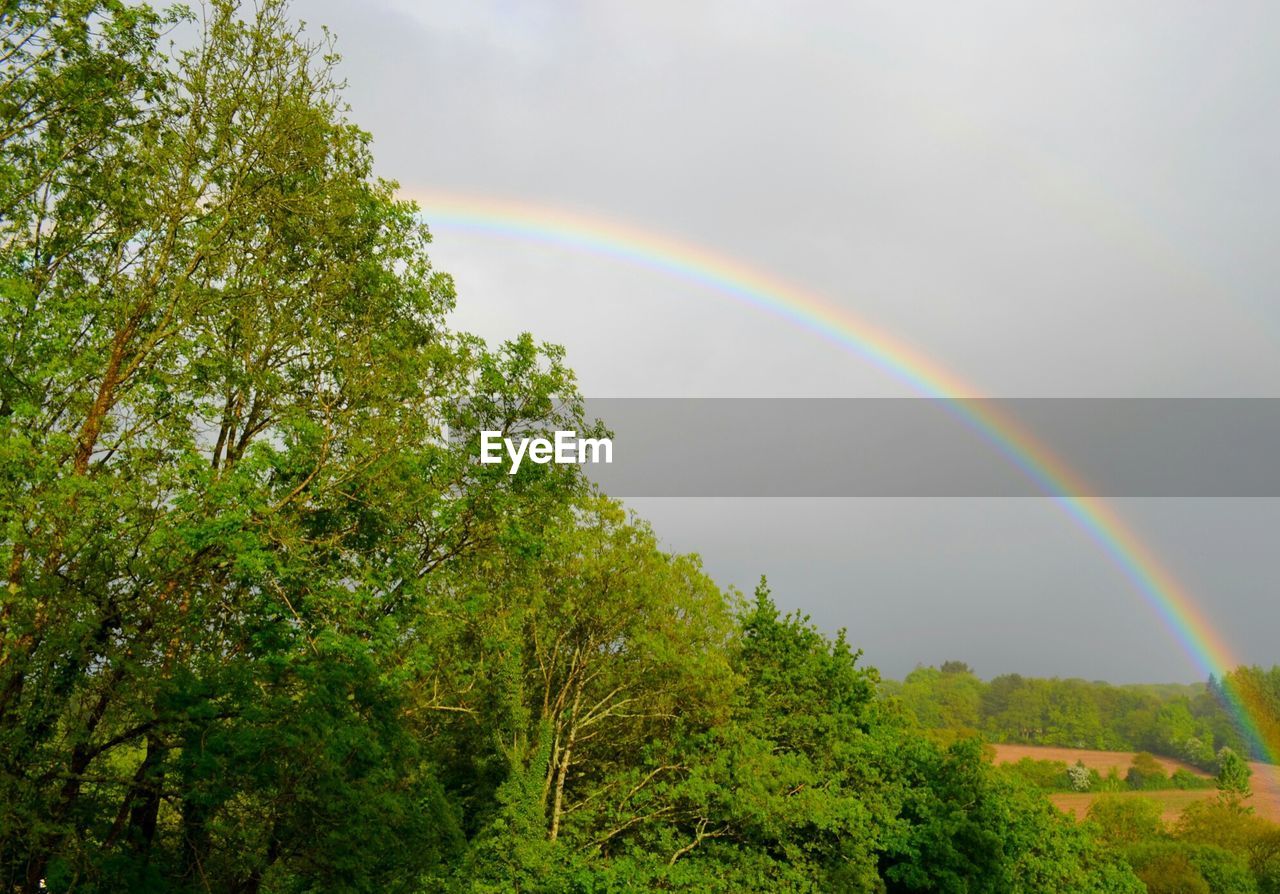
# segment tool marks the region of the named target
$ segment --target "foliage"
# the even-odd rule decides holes
[[[1222,742],[1248,758],[1255,760],[1269,760],[1263,743],[1280,741],[1280,666],[1272,666],[1269,670],[1256,666],[1241,666],[1228,673],[1221,680],[1209,679],[1209,691],[1219,704],[1238,706],[1249,714],[1256,726],[1256,734],[1245,741]]]
[[[913,797],[909,810],[915,820],[904,852],[912,856],[909,861],[889,866],[886,874],[891,890],[924,891],[1141,891],[1140,886],[1114,856],[1100,847],[1089,829],[1078,826],[1052,808],[1038,793],[999,774],[983,759],[979,744],[972,740],[934,758],[944,784]]]
[[[1089,808],[1088,818],[1099,827],[1103,839],[1114,844],[1133,844],[1162,835],[1164,830],[1161,818],[1162,809],[1158,801],[1148,798],[1104,796],[1094,801]]]
[[[1216,780],[1206,778],[1190,772],[1184,768],[1177,768],[1169,777],[1169,783],[1172,788],[1183,790],[1191,790],[1207,788],[1216,785]]]
[[[1127,851],[1127,857],[1149,894],[1214,894],[1208,883],[1193,864],[1185,850],[1170,842],[1148,842]]]
[[[1139,752],[1134,755],[1131,766],[1126,775],[1126,781],[1130,788],[1137,790],[1153,790],[1167,787],[1168,777],[1163,767],[1154,756],[1146,752]]]
[[[1230,749],[1224,747],[1218,755],[1217,789],[1226,798],[1247,798],[1251,796],[1250,778],[1253,772],[1244,759]]]
[[[0,329],[5,333],[0,378],[0,558],[7,579],[0,617],[0,879],[21,891],[62,880],[80,890],[197,885],[227,890],[338,885],[351,890],[404,890],[462,846],[456,806],[448,803],[421,736],[403,718],[455,705],[419,696],[438,677],[422,641],[437,571],[454,558],[536,526],[541,504],[563,501],[578,485],[552,473],[514,485],[475,466],[440,437],[440,422],[492,419],[496,427],[550,421],[551,394],[573,394],[558,355],[522,339],[495,352],[443,328],[453,285],[426,260],[427,232],[390,184],[373,178],[367,135],[345,122],[328,50],[304,41],[274,1],[245,16],[229,2],[212,3],[194,46],[167,58],[157,50],[161,30],[176,18],[113,2],[32,2],[5,4],[3,142],[0,149]]]
[[[1096,772],[1090,771],[1080,760],[1067,769],[1069,787],[1073,792],[1088,792],[1095,784]]]
[[[1224,746],[1251,759],[1266,760],[1258,745],[1267,735],[1280,736],[1280,666],[1268,671],[1255,667],[1240,667],[1220,680],[1211,678],[1202,686],[1163,685],[1119,686],[1073,679],[1041,679],[1006,673],[984,683],[965,663],[952,660],[938,668],[918,667],[900,683],[886,681],[881,688],[882,696],[897,699],[912,718],[941,743],[978,732],[990,741],[1076,748],[1145,751],[1183,761],[1209,773],[1218,772],[1218,752]],[[1263,738],[1245,738],[1236,718],[1243,705],[1263,732]]]
[[[949,662],[947,671],[921,666],[906,677],[898,694],[899,698],[912,712],[922,726],[931,729],[977,729],[979,725],[979,706],[982,684],[961,662]]]
[[[1166,826],[1162,821],[1160,803],[1146,798],[1108,796],[1098,799],[1090,808],[1089,821],[1097,826],[1101,838],[1120,851],[1150,891],[1196,891],[1249,893],[1274,891],[1280,878],[1280,827],[1257,816],[1236,797],[1194,801],[1184,809],[1176,823]]]
[[[1208,894],[1258,894],[1258,884],[1243,858],[1226,850],[1210,845],[1189,847],[1172,841],[1149,841],[1128,849],[1127,855],[1137,874],[1147,887],[1148,892],[1160,892],[1164,894],[1179,894],[1183,892],[1204,892]]]
[[[1019,778],[1029,784],[1047,792],[1055,792],[1073,790],[1072,779],[1068,765],[1062,761],[1037,759],[1029,757],[1024,757],[1016,762],[1003,765],[1002,770]],[[1088,779],[1087,769],[1084,776]]]

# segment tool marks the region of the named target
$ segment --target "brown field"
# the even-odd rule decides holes
[[[1040,760],[1062,761],[1070,765],[1082,760],[1086,767],[1097,771],[1104,776],[1114,767],[1122,778],[1133,761],[1135,752],[1107,751],[1040,746],[998,744],[992,746],[996,752],[995,763],[1015,762],[1025,757]],[[1209,775],[1193,766],[1177,760],[1157,756],[1157,760],[1169,774],[1178,769],[1184,769],[1198,776]]]
[[[1073,764],[1079,761],[1105,775],[1114,766],[1122,777],[1132,762],[1134,753],[1019,745],[994,745],[996,763],[1016,762],[1024,757],[1040,760],[1055,760]],[[1280,766],[1250,762],[1253,775],[1251,780],[1254,793],[1248,802],[1258,814],[1275,822],[1280,822]],[[1168,821],[1176,819],[1181,810],[1194,801],[1217,796],[1214,789],[1117,793],[1119,797],[1146,797],[1159,801],[1164,807],[1164,818]],[[1050,799],[1057,807],[1081,819],[1086,814],[1089,806],[1098,795],[1089,793],[1061,793],[1050,795]],[[1160,757],[1159,761],[1169,773],[1180,767],[1201,776],[1207,775],[1200,770],[1176,760]]]

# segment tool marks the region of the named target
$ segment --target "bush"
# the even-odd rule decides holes
[[[1216,769],[1217,755],[1211,743],[1196,737],[1190,737],[1180,746],[1180,756],[1188,762],[1202,769],[1209,770]]]
[[[1134,790],[1153,790],[1167,787],[1169,779],[1163,767],[1153,755],[1147,752],[1140,752],[1134,755],[1132,764],[1126,776],[1126,781],[1129,787]]]
[[[1257,894],[1258,886],[1245,857],[1222,848],[1210,845],[1200,845],[1189,849],[1189,860],[1204,879],[1214,894]]]
[[[1114,767],[1109,768],[1106,777],[1099,777],[1098,783],[1095,783],[1095,790],[1103,792],[1118,792],[1126,790],[1126,785],[1124,781],[1120,776],[1117,769]]]
[[[1197,775],[1183,768],[1178,768],[1169,778],[1170,785],[1175,789],[1184,790],[1194,790],[1211,788],[1216,785],[1216,781],[1212,778]]]
[[[1229,748],[1224,747],[1219,751],[1218,760],[1217,786],[1222,793],[1227,796],[1247,798],[1251,795],[1250,779],[1252,771],[1244,759]]]
[[[1007,772],[1044,791],[1051,792],[1073,790],[1069,775],[1068,766],[1064,761],[1042,760],[1025,757],[1016,762],[1006,765]]]
[[[1103,839],[1114,844],[1136,844],[1162,835],[1164,831],[1162,820],[1163,809],[1159,802],[1151,798],[1117,795],[1107,795],[1097,799],[1089,808],[1088,819],[1096,824]]]
[[[1081,760],[1069,768],[1067,772],[1070,788],[1076,792],[1087,792],[1092,788],[1098,776],[1097,771],[1092,771],[1084,765]]]
[[[1214,890],[1190,859],[1185,849],[1174,842],[1160,841],[1149,841],[1126,849],[1126,857],[1142,882],[1147,886],[1148,894],[1214,894]]]

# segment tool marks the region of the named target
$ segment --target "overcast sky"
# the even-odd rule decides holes
[[[355,119],[374,134],[379,170],[418,197],[445,192],[540,205],[627,224],[749,264],[857,314],[996,396],[1280,396],[1280,25],[1280,5],[1264,3],[919,4],[458,2],[294,0],[297,17],[336,31]],[[888,676],[956,657],[986,676],[1008,671],[1127,680],[1195,680],[1201,672],[1119,570],[1052,500],[633,500],[671,548],[700,552],[717,580],[747,589],[766,572],[782,605],[807,609],[826,629],[842,626]],[[527,330],[567,347],[585,394],[596,396],[890,396],[914,392],[853,353],[697,283],[608,257],[436,222],[434,258],[459,284],[458,326],[496,340]],[[1274,531],[1280,530],[1280,502],[1269,500],[1128,500],[1116,506],[1189,589],[1241,660],[1273,664],[1280,615]]]

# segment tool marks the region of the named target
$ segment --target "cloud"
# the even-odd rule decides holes
[[[555,3],[301,0],[295,12],[338,33],[356,119],[373,131],[380,172],[416,189],[443,189],[556,205],[619,219],[760,267],[855,312],[999,396],[1274,396],[1280,377],[1280,252],[1280,119],[1266,111],[1280,105],[1280,7],[1266,3],[1128,5],[805,3]],[[458,323],[495,338],[526,330],[566,345],[584,388],[591,395],[897,395],[907,389],[848,354],[693,282],[610,259],[438,225],[434,258],[460,282]],[[984,587],[976,558],[963,597],[975,606],[969,621],[948,615],[944,633],[979,644],[1004,666],[1063,670],[1080,656],[1048,637],[1026,655],[1004,651],[983,614],[1029,596],[1012,581],[1039,579],[1045,607],[1089,595],[1110,605],[1118,636],[1151,618],[1098,552],[1088,552],[1097,579],[1058,575],[1064,556],[1080,556],[1076,531],[1049,505],[1034,549],[1006,550],[1020,524],[987,525],[989,506],[922,501],[875,508],[912,521],[893,528],[918,559],[909,580],[921,608],[955,604],[954,568],[934,561],[930,527],[967,513],[991,569]],[[867,507],[755,528],[717,523],[689,507],[648,507],[679,547],[703,549],[715,570],[736,581],[778,564],[797,569],[783,595],[834,625],[858,617],[833,584],[858,571],[837,556],[803,568],[791,559],[822,525],[846,525]],[[1217,616],[1247,615],[1265,630],[1280,618],[1209,566],[1201,570]],[[863,627],[876,655],[895,667],[945,657],[888,622]],[[1161,513],[1224,539],[1219,507],[1183,501],[1162,504]],[[1098,675],[1138,676],[1118,640],[1098,639]],[[1266,549],[1238,559],[1255,582],[1278,582]],[[1187,672],[1170,644],[1162,657],[1142,656],[1163,675]],[[882,573],[867,579],[864,598],[904,592]],[[877,552],[899,542],[876,538]]]

